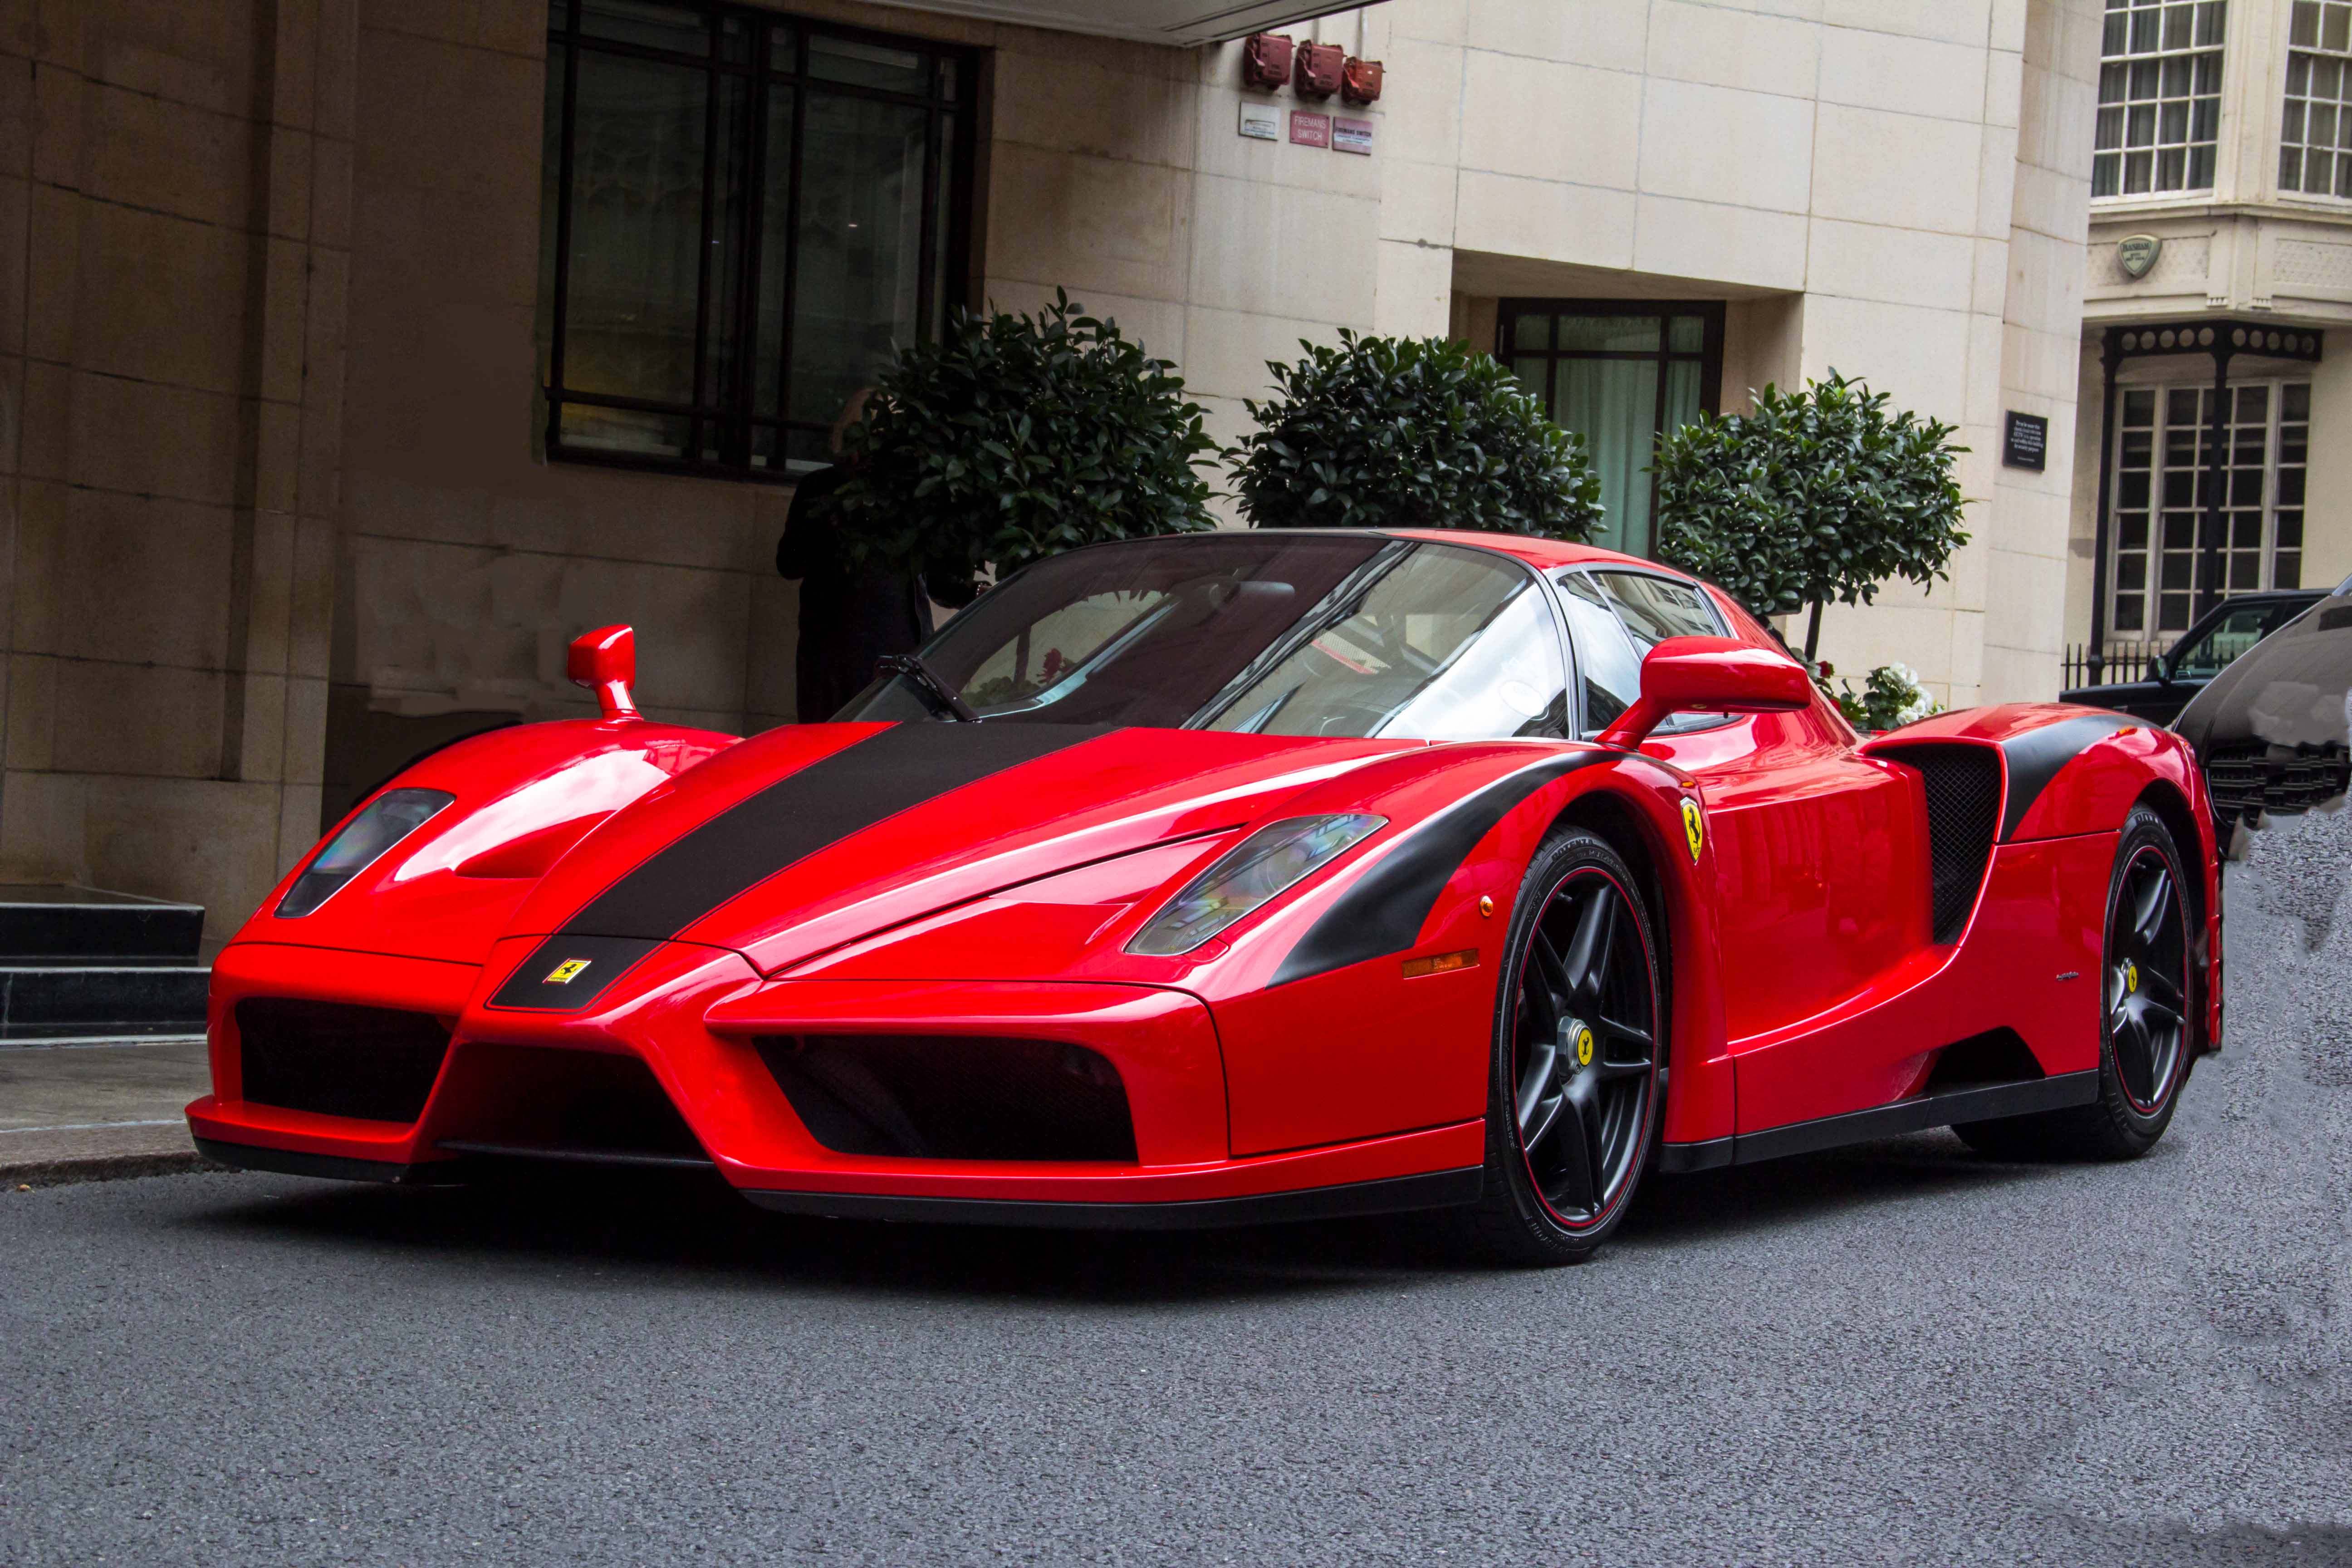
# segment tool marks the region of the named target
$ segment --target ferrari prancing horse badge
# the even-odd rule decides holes
[[[593,961],[585,959],[567,959],[556,966],[545,978],[542,984],[568,984],[590,965]]]
[[[1704,825],[1702,809],[1695,798],[1686,797],[1680,803],[1689,852],[1695,864],[1699,858],[1704,846]]]

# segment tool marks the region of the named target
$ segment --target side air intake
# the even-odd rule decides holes
[[[1985,877],[1998,825],[2002,784],[2001,763],[1994,748],[1960,744],[1927,744],[1874,748],[1872,753],[1918,770],[1924,784],[1932,866],[1932,926],[1936,943],[1951,943],[1961,936]]]
[[[309,1112],[393,1122],[414,1123],[421,1114],[448,1051],[450,1035],[436,1018],[426,1014],[291,998],[248,997],[236,1005],[235,1017],[239,1039],[241,1094],[246,1101]]]
[[[1134,1163],[1137,1157],[1129,1103],[1117,1068],[1098,1052],[1069,1043],[1016,1038],[880,1035],[761,1037],[755,1043],[767,1067],[811,1135],[824,1147],[840,1153],[962,1160]]]

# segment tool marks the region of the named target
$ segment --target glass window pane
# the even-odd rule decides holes
[[[1558,347],[1561,350],[1600,351],[1625,353],[1656,353],[1660,347],[1662,319],[1655,316],[1564,316],[1559,318]]]
[[[1669,352],[1696,353],[1705,351],[1706,322],[1702,317],[1675,317],[1670,323],[1668,343]]]
[[[567,389],[683,404],[691,401],[700,265],[707,71],[588,50],[578,59],[564,374]]]
[[[1668,637],[1687,636],[1720,637],[1724,629],[1696,590],[1678,583],[1637,573],[1597,572],[1591,574],[1617,610],[1627,629],[1643,651]]]
[[[2290,34],[2290,42],[2298,47],[2315,47],[2317,42],[2320,7],[2316,0],[2296,0],[2293,6]]]
[[[749,78],[740,75],[719,77],[720,141],[711,199],[712,216],[704,401],[713,406],[732,406],[741,389],[737,378],[751,368],[738,363],[739,316],[743,301],[745,243],[750,201]],[[706,440],[712,438],[712,429],[706,426]]]
[[[784,297],[792,228],[790,173],[793,117],[797,111],[798,95],[790,86],[778,83],[770,85],[766,146],[764,150],[765,186],[761,222],[760,295],[757,313],[752,406],[756,416],[776,416],[783,384]]]
[[[1514,321],[1513,346],[1518,350],[1540,352],[1549,349],[1550,343],[1551,315],[1541,312],[1527,312],[1517,316]]]
[[[2300,586],[2299,552],[2282,551],[2276,556],[2273,563],[2273,586],[2281,589],[2294,589]]]
[[[808,72],[813,79],[836,81],[916,94],[925,93],[929,84],[929,70],[924,55],[876,44],[815,34],[810,39]]]
[[[1345,615],[1322,627],[1228,703],[1205,727],[1252,733],[1453,740],[1561,734],[1565,727],[1565,670],[1553,616],[1540,592],[1525,574],[1483,552],[1425,545],[1400,560],[1357,596]]]
[[[559,437],[563,445],[583,449],[665,457],[685,457],[688,442],[688,419],[685,416],[568,404],[562,407]]]
[[[1640,693],[1640,656],[1623,626],[1596,587],[1580,573],[1568,573],[1557,579],[1562,587],[1582,690],[1584,733],[1596,734],[1629,709]]]
[[[701,56],[709,54],[710,47],[709,18],[699,12],[677,6],[650,4],[644,0],[582,0],[580,27],[584,36],[607,38]]]
[[[919,107],[813,92],[805,104],[789,417],[829,424],[856,391],[870,385],[919,333],[924,152],[929,112]]]
[[[799,68],[798,54],[799,36],[796,28],[786,23],[777,23],[772,26],[769,62],[772,70],[797,73]]]
[[[1601,481],[1604,521],[1595,543],[1631,554],[1648,554],[1651,543],[1650,510],[1652,485],[1648,469],[1656,434],[1659,362],[1626,360],[1561,360],[1555,366],[1553,409],[1556,422],[1584,436],[1590,458]]]

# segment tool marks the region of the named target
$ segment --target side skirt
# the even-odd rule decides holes
[[[1164,1230],[1196,1229],[1330,1219],[1449,1206],[1476,1202],[1483,1190],[1483,1167],[1475,1167],[1336,1186],[1224,1199],[1164,1202],[1012,1201],[744,1189],[741,1195],[761,1207],[782,1213],[849,1219],[1053,1228]]]
[[[1669,1173],[1690,1173],[1801,1154],[1951,1125],[2093,1104],[2098,1097],[2098,1071],[2085,1070],[2038,1079],[1954,1089],[1859,1111],[1705,1142],[1662,1144],[1657,1169]]]

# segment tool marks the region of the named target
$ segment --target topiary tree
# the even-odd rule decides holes
[[[1213,464],[1216,444],[1203,432],[1204,409],[1182,397],[1184,382],[1108,321],[1090,317],[1058,289],[1055,303],[1034,315],[952,313],[941,341],[908,349],[883,376],[862,420],[844,434],[845,458],[857,471],[836,493],[845,552],[923,574],[935,585],[968,582],[989,566],[1003,575],[1045,555],[1106,540],[1212,529],[1208,482],[1198,470]]]
[[[1281,395],[1244,405],[1259,427],[1225,455],[1237,463],[1240,508],[1253,526],[1465,528],[1580,539],[1590,538],[1601,523],[1600,487],[1579,437],[1550,423],[1538,402],[1494,358],[1451,341],[1363,337],[1343,330],[1338,347],[1302,342],[1307,356],[1294,366],[1269,363]]]
[[[1889,397],[1834,371],[1795,395],[1764,387],[1751,415],[1706,417],[1659,438],[1656,458],[1660,558],[1717,583],[1761,616],[1811,609],[1803,657],[1816,658],[1822,607],[1830,602],[1871,604],[1880,585],[1896,576],[1925,585],[1943,576],[1949,556],[1969,538],[1959,527],[1963,498],[1953,475],[1955,458],[1969,448],[1950,444],[1954,427],[1908,412],[1888,413]]]

